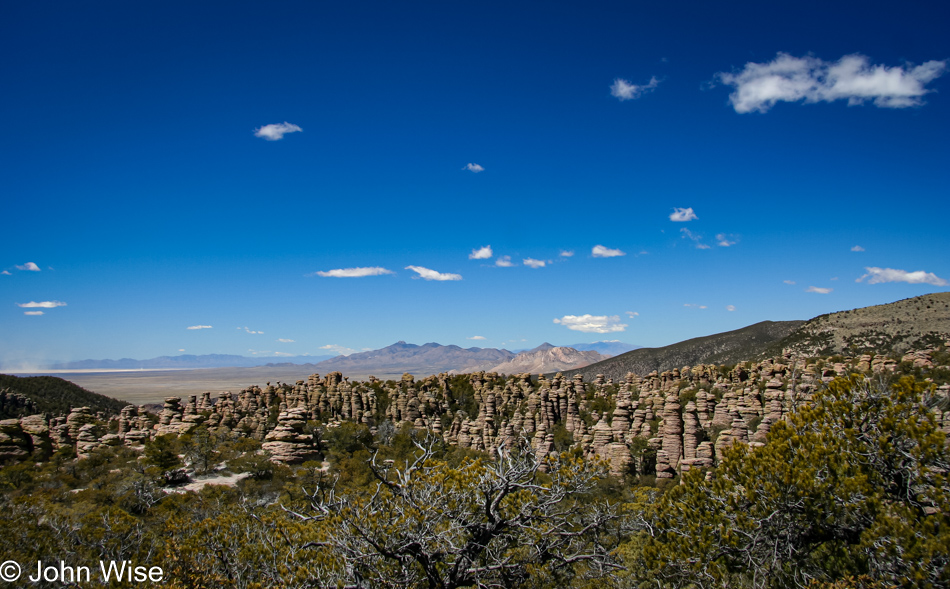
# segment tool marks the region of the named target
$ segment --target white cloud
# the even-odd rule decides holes
[[[246,333],[253,334],[262,334],[265,332],[260,331],[250,330],[247,326],[243,327],[243,328]],[[237,327],[238,330],[242,329],[241,327]]]
[[[731,312],[736,310],[736,307],[733,305],[727,305],[726,308],[726,310]]]
[[[766,63],[747,63],[739,73],[720,73],[716,76],[721,82],[735,88],[729,99],[737,113],[766,112],[779,101],[812,103],[847,100],[849,105],[861,105],[868,101],[879,107],[902,108],[921,105],[923,95],[931,91],[924,86],[943,74],[947,65],[947,61],[930,61],[918,66],[911,65],[894,67],[871,65],[868,57],[860,54],[847,55],[832,63],[810,56],[800,58],[780,52],[773,61]]]
[[[693,209],[691,208],[674,208],[674,212],[669,215],[669,220],[676,222],[685,222],[698,219],[698,218]]]
[[[626,253],[618,249],[611,249],[606,247],[602,245],[597,245],[592,248],[592,257],[600,257],[607,258],[612,257],[625,256]]]
[[[38,272],[42,270],[33,262],[28,262],[22,265],[15,265],[16,269],[24,271],[31,271]]]
[[[8,271],[6,270],[2,270],[4,271],[0,272],[0,275],[5,275],[9,276],[13,275]]]
[[[181,352],[185,352],[187,350],[183,349],[180,349],[177,351]]]
[[[864,252],[865,250],[866,249],[859,245],[856,245],[852,247],[850,251],[855,252]]]
[[[515,265],[511,261],[510,256],[500,256],[496,261],[495,265],[499,267],[512,267]]]
[[[331,344],[327,345],[321,346],[317,349],[325,350],[341,355],[347,356],[357,352],[357,350],[349,348],[344,346]]]
[[[394,274],[394,272],[382,267],[355,267],[351,268],[334,269],[327,271],[318,271],[312,274],[323,277],[347,278],[386,275]]]
[[[470,171],[474,173],[478,173],[484,171],[484,167],[478,164],[474,163],[468,163],[462,169]]]
[[[652,91],[658,86],[659,80],[655,77],[651,77],[650,81],[644,85],[637,85],[620,78],[615,79],[611,87],[611,95],[617,98],[621,101],[632,100],[640,97],[644,94]]]
[[[897,269],[873,267],[865,267],[867,273],[855,280],[861,283],[865,278],[869,278],[868,284],[873,284],[893,282],[903,282],[911,284],[930,284],[936,286],[945,286],[949,284],[947,280],[940,278],[934,274],[921,270],[909,272]]]
[[[490,259],[493,255],[493,251],[490,245],[479,248],[473,249],[469,256],[469,259]]]
[[[717,244],[721,247],[729,247],[736,244],[735,237],[731,235],[727,235],[721,233],[716,235]]]
[[[471,340],[485,340],[487,339],[483,336],[478,335],[474,336],[466,338],[466,339]]]
[[[193,330],[210,329],[213,327],[209,325],[193,325],[195,326],[190,326],[185,329],[189,330]]]
[[[28,303],[17,303],[18,306],[22,308],[54,308],[68,305],[64,302],[58,301],[50,301],[34,302],[32,301]]]
[[[35,316],[44,315],[44,311],[26,311],[25,310],[24,315],[31,316]]]
[[[707,309],[707,305],[703,305],[687,303],[683,305],[686,306],[684,307],[703,309]]]
[[[832,292],[834,290],[831,288],[826,288],[811,286],[806,289],[805,292],[822,294],[827,294]]]
[[[784,280],[783,283],[786,284],[791,285],[795,285],[796,283],[795,281],[789,280]]]
[[[691,240],[696,243],[696,248],[705,250],[706,249],[712,249],[709,245],[702,243],[702,235],[695,234],[685,227],[680,229],[683,238],[687,238]]]
[[[639,316],[639,314],[638,312],[630,311],[626,311],[625,313],[628,317],[632,319],[633,318]]]
[[[559,319],[555,317],[554,323],[562,325],[572,330],[588,333],[603,333],[620,332],[625,331],[627,325],[620,323],[620,316],[595,316],[588,314],[578,316],[567,315]]]
[[[542,260],[539,260],[531,258],[526,258],[522,260],[524,265],[533,268],[541,268],[546,266],[546,261]]]
[[[409,265],[405,269],[411,270],[417,273],[419,278],[429,281],[433,280],[438,281],[455,281],[462,280],[462,276],[458,274],[447,273],[443,273],[423,267]]]
[[[294,124],[285,122],[280,124],[268,124],[254,130],[255,137],[263,138],[269,141],[274,141],[281,140],[285,134],[297,132],[302,132],[302,128]]]
[[[561,250],[559,254],[560,257],[565,257],[565,258],[573,256],[575,252],[572,250]]]
[[[295,343],[295,340],[292,339],[278,338],[277,341],[283,343]]]

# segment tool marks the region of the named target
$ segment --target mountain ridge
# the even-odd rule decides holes
[[[555,346],[545,343],[532,350],[519,353],[513,358],[508,361],[493,367],[488,371],[506,374],[537,373],[565,370],[584,366],[605,359],[605,356],[595,351],[579,351],[573,348],[564,346]]]
[[[808,320],[765,321],[732,331],[695,338],[658,348],[642,348],[578,369],[561,372],[566,376],[581,374],[586,379],[601,374],[608,378],[621,379],[630,371],[643,376],[655,370],[659,372],[688,365],[709,364],[733,364],[743,361],[755,361],[788,353],[809,357],[843,354],[853,355],[871,353],[897,357],[912,349],[931,347],[950,339],[950,292],[922,295],[889,303],[824,314]]]

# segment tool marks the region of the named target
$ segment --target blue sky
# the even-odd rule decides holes
[[[397,340],[510,348],[610,339],[654,347],[768,320],[798,319],[947,289],[950,97],[948,9],[938,2],[878,6],[867,2],[728,3],[539,3],[233,2],[160,2],[22,3],[6,6],[0,24],[0,107],[6,116],[0,147],[4,235],[0,258],[0,361],[15,362],[216,353],[252,355],[311,354],[382,347]]]

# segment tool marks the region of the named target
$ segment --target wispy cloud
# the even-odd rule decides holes
[[[736,310],[736,307],[733,305],[727,305],[726,308],[727,311],[732,312]]]
[[[183,349],[178,349],[179,352],[185,352],[186,350],[182,348]]]
[[[693,209],[691,208],[674,208],[674,212],[669,215],[669,220],[675,222],[685,222],[698,219],[698,218]]]
[[[716,235],[717,245],[721,247],[729,247],[737,243],[735,236],[734,236],[721,233]]]
[[[795,285],[796,283],[795,281],[789,280],[784,280],[783,283],[789,285]]]
[[[244,328],[240,327],[236,328],[239,330],[243,329],[246,333],[253,334],[261,334],[265,333],[263,331],[259,331],[251,330],[246,326]]]
[[[628,317],[632,319],[633,318],[639,316],[639,314],[638,312],[630,311],[626,311],[625,313]]]
[[[827,62],[811,56],[797,57],[781,52],[769,63],[747,63],[739,73],[720,73],[715,76],[719,81],[735,89],[729,99],[737,113],[766,112],[779,101],[812,103],[845,100],[851,105],[860,105],[870,101],[877,107],[902,108],[923,105],[922,97],[929,92],[924,86],[943,74],[947,66],[947,61],[929,61],[917,66],[912,65],[891,67],[871,64],[868,57],[860,54],[847,55],[834,62]]]
[[[292,339],[278,338],[277,341],[283,343],[295,343],[295,340]]]
[[[574,256],[575,251],[571,250],[562,250],[558,253],[560,257],[564,257],[566,258]]]
[[[321,346],[317,349],[326,350],[336,354],[341,355],[347,356],[357,352],[357,350],[353,349],[343,346],[332,344]]]
[[[334,269],[326,271],[318,271],[312,274],[310,274],[322,277],[348,278],[386,275],[391,275],[395,272],[382,267],[355,267],[351,268]]]
[[[624,256],[627,254],[619,249],[614,249],[608,248],[602,245],[597,245],[592,248],[592,257],[606,258],[613,257]]]
[[[18,306],[22,308],[54,308],[58,307],[67,306],[66,302],[56,301],[48,301],[36,302],[32,301],[27,303],[17,303]]]
[[[490,259],[493,255],[493,251],[490,245],[479,248],[473,249],[469,255],[469,259],[475,259],[479,260],[484,259]]]
[[[707,305],[702,305],[690,303],[686,303],[685,305],[684,303],[684,307],[693,308],[703,309],[707,309]]]
[[[500,256],[496,261],[495,266],[500,267],[513,267],[515,264],[511,262],[510,256]]]
[[[4,271],[0,272],[0,275],[5,275],[9,276],[13,275],[8,271],[6,270],[2,270]]]
[[[655,77],[651,77],[650,81],[646,84],[640,85],[634,84],[624,79],[616,78],[610,87],[611,95],[617,98],[621,101],[633,100],[639,98],[644,94],[653,91],[659,85],[659,80]]]
[[[195,326],[190,326],[185,329],[190,330],[212,329],[211,325],[193,325]]]
[[[834,290],[831,288],[825,288],[821,287],[809,286],[805,292],[812,293],[825,294],[829,294]]]
[[[16,269],[23,271],[29,271],[38,272],[42,270],[33,262],[28,262],[22,265],[15,265]]]
[[[565,325],[568,329],[587,333],[603,333],[620,332],[625,331],[627,325],[620,323],[620,317],[616,315],[612,316],[595,316],[588,314],[578,316],[566,315],[560,319],[556,318],[553,320],[555,324]]]
[[[681,235],[683,237],[692,240],[696,245],[695,247],[698,249],[711,249],[711,246],[707,245],[702,242],[702,235],[692,233],[690,230],[684,227],[680,229]]]
[[[282,123],[265,125],[253,131],[255,136],[270,141],[274,141],[281,140],[286,134],[298,132],[302,132],[302,128],[297,125],[286,122]]]
[[[410,265],[405,268],[406,269],[414,271],[419,275],[415,278],[422,278],[428,281],[455,281],[462,280],[462,276],[458,274],[447,273],[443,273],[423,267]]]
[[[24,315],[31,316],[38,316],[46,314],[42,311],[26,311],[25,310]]]
[[[948,281],[939,277],[932,273],[921,270],[908,272],[908,271],[897,269],[873,267],[865,267],[867,273],[856,279],[856,282],[861,282],[867,279],[868,284],[873,284],[895,282],[902,282],[912,284],[928,284],[936,286],[944,286],[948,285]]]
[[[470,171],[474,173],[478,173],[484,171],[484,167],[478,164],[474,163],[468,163],[462,169]]]
[[[466,339],[471,340],[486,340],[486,337],[478,335],[474,336],[466,338]]]
[[[852,247],[850,251],[855,252],[864,252],[865,248],[859,245],[856,245]]]
[[[541,268],[546,266],[546,261],[542,260],[539,260],[531,258],[526,258],[522,260],[524,265],[533,268]]]

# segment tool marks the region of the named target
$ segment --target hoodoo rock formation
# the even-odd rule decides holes
[[[66,416],[53,417],[41,414],[0,421],[0,461],[50,455],[60,447],[72,446],[80,458],[109,445],[139,446],[156,435],[185,435],[203,426],[217,435],[256,438],[274,462],[300,463],[321,457],[321,432],[348,422],[360,423],[376,434],[384,424],[391,431],[405,427],[427,431],[454,445],[490,453],[525,436],[539,457],[577,445],[586,456],[605,459],[616,476],[632,472],[670,479],[689,469],[711,467],[724,449],[735,443],[762,444],[770,428],[797,405],[809,402],[813,391],[835,377],[856,373],[886,373],[904,366],[912,369],[947,371],[949,341],[936,348],[910,351],[899,360],[875,355],[801,360],[790,355],[756,363],[741,363],[734,366],[699,365],[644,375],[628,374],[619,384],[598,374],[590,383],[579,375],[532,378],[527,372],[504,377],[490,371],[455,376],[444,373],[418,379],[406,373],[399,381],[375,379],[352,383],[339,372],[312,375],[293,384],[251,386],[235,394],[191,396],[184,404],[179,397],[168,397],[157,416],[131,404],[109,420],[85,407],[75,408]],[[942,430],[950,434],[950,412],[936,412]],[[935,394],[947,398],[950,384],[941,384]]]

